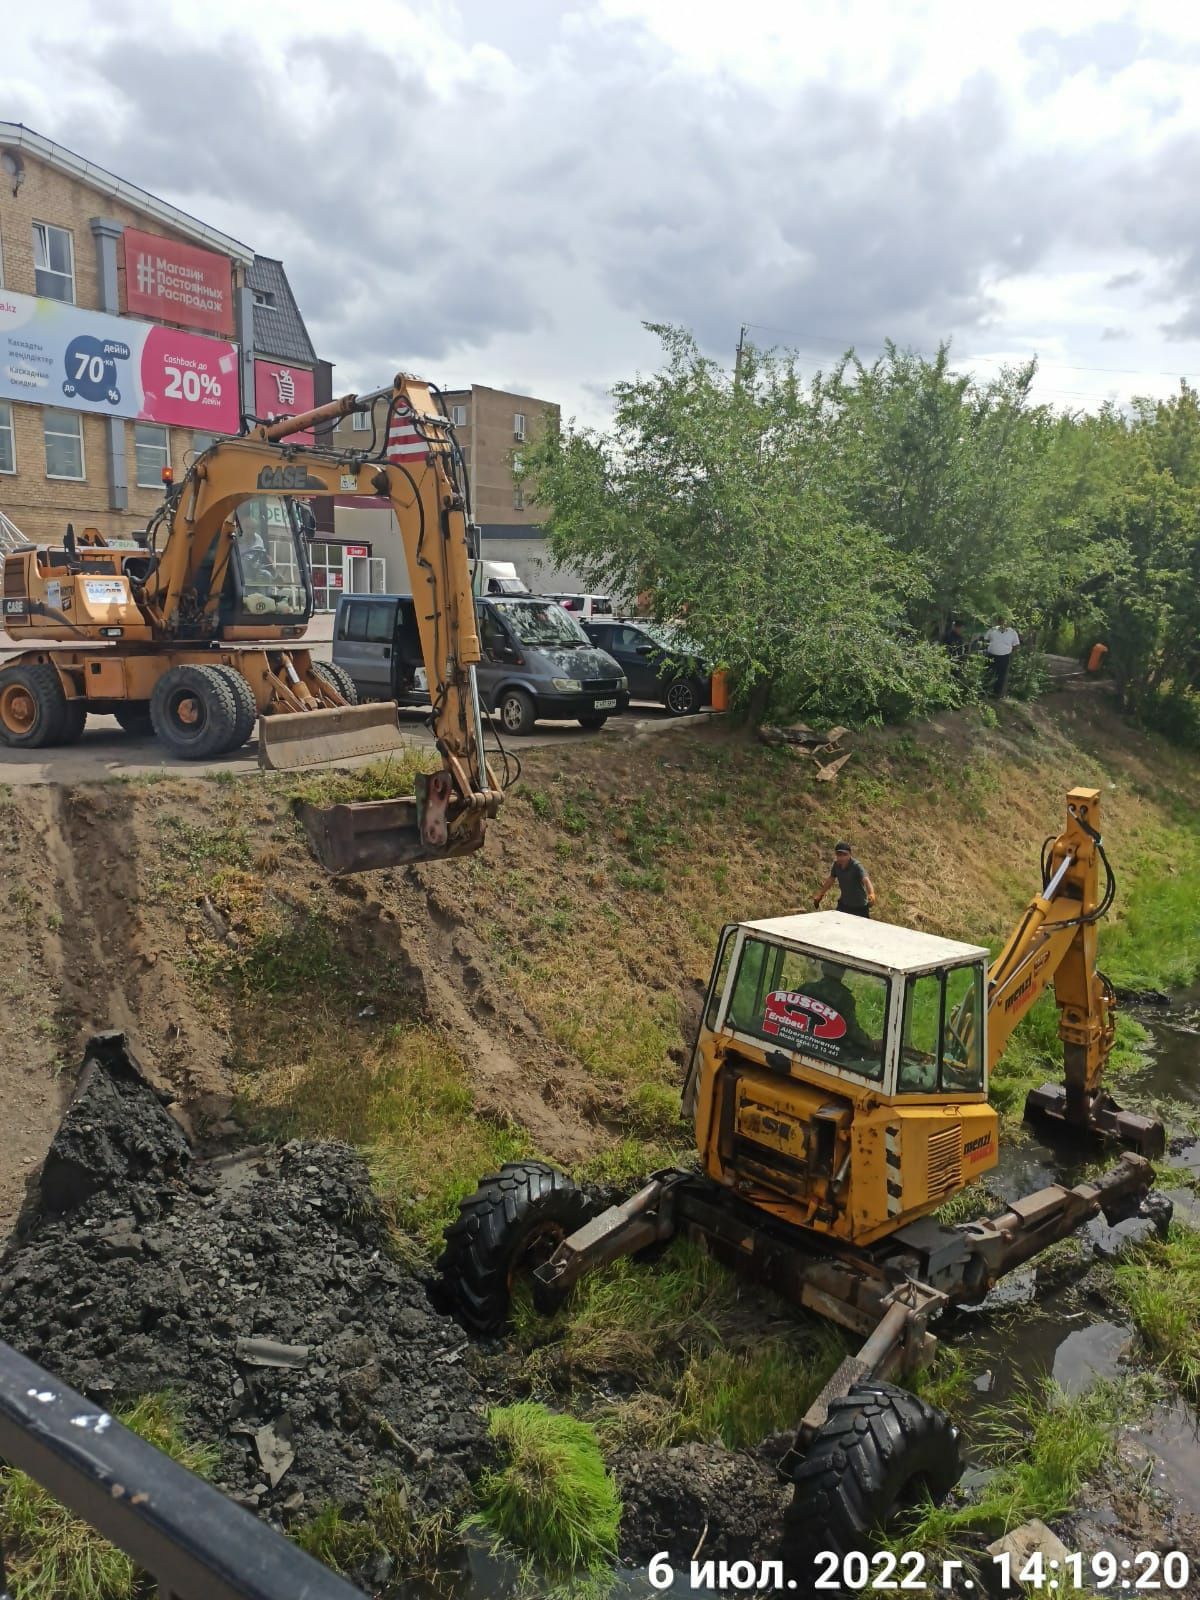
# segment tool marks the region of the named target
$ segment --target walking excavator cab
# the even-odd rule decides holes
[[[0,668],[0,743],[27,748],[75,742],[90,712],[113,714],[128,732],[151,733],[178,758],[207,759],[242,747],[258,723],[260,766],[293,767],[404,748],[394,703],[358,707],[353,683],[342,669],[315,658],[302,639],[314,608],[307,547],[314,523],[306,501],[337,496],[388,501],[404,542],[442,770],[418,778],[414,797],[301,811],[314,851],[329,870],[339,873],[465,853],[482,843],[485,818],[494,815],[502,797],[486,760],[474,666],[480,659],[472,588],[466,472],[450,421],[427,383],[400,373],[391,385],[367,395],[349,394],[297,416],[253,426],[243,438],[221,438],[195,458],[180,483],[167,476],[163,503],[140,540],[110,544],[94,529],[55,548],[30,544],[4,555],[4,625],[15,641],[33,645]],[[359,411],[377,417],[366,449],[342,451],[322,443],[306,448],[291,437]]]
[[[946,1493],[959,1474],[956,1434],[943,1414],[887,1381],[925,1366],[937,1348],[928,1323],[948,1305],[981,1300],[998,1278],[1102,1211],[1111,1220],[1144,1206],[1165,1137],[1161,1124],[1119,1108],[1101,1086],[1113,1040],[1115,996],[1096,966],[1097,923],[1111,905],[1115,887],[1100,834],[1100,793],[1077,788],[1067,795],[1067,826],[1043,847],[1042,886],[994,963],[984,948],[837,912],[818,912],[729,925],[722,932],[684,1091],[684,1108],[694,1125],[700,1170],[660,1172],[633,1199],[597,1214],[567,1177],[539,1163],[514,1163],[485,1180],[448,1231],[440,1268],[446,1292],[469,1328],[491,1332],[505,1321],[516,1277],[528,1272],[536,1304],[551,1310],[585,1272],[680,1233],[702,1239],[715,1254],[866,1340],[842,1363],[806,1414],[782,1470],[796,1483],[790,1537],[795,1550],[861,1548],[864,1539],[916,1490]],[[1015,1025],[1053,982],[1065,1059],[1065,1085],[1032,1092],[1025,1113],[1063,1130],[1115,1139],[1133,1147],[1109,1173],[1071,1188],[1053,1184],[996,1216],[950,1226],[933,1213],[999,1162],[999,1119],[988,1099],[988,1076]]]

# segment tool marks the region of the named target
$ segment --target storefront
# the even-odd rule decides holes
[[[370,543],[350,543],[318,539],[312,542],[310,552],[315,608],[318,612],[334,612],[341,593],[386,593],[385,559],[371,555]]]

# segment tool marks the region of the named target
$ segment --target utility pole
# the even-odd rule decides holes
[[[734,381],[735,387],[740,386],[745,337],[749,326],[741,323],[736,351]]]

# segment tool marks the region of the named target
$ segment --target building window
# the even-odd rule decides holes
[[[465,405],[456,405],[451,406],[451,422],[454,427],[462,427],[466,425],[467,421],[467,409]]]
[[[336,610],[338,599],[344,588],[344,549],[342,545],[324,541],[314,540],[310,547],[310,559],[315,611],[330,612]]]
[[[163,469],[170,464],[167,427],[139,422],[135,424],[135,454],[136,460],[135,479],[137,487],[156,488],[161,486]]]
[[[274,294],[268,291],[256,289],[252,291],[254,305],[271,308],[275,306],[276,302]]]
[[[364,410],[351,413],[351,430],[357,432],[370,431],[372,427],[372,416],[371,412]]]
[[[15,436],[11,403],[7,401],[0,401],[0,473],[15,473]]]
[[[524,441],[526,434],[526,418],[524,413],[514,413],[513,422],[513,426],[514,438],[519,441]]]
[[[515,510],[523,510],[525,507],[525,501],[524,492],[522,484],[519,481],[514,484],[513,501],[513,506]]]
[[[192,438],[192,452],[197,456],[209,449],[216,443],[218,436],[214,433],[194,430]]]
[[[70,303],[76,301],[72,234],[67,230],[53,225],[33,222],[33,237],[36,295]]]
[[[76,413],[47,408],[43,413],[43,421],[47,477],[81,481],[85,478],[82,428],[82,417]]]

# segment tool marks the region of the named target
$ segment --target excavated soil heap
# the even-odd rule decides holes
[[[168,1390],[179,1396],[193,1437],[223,1447],[215,1481],[238,1500],[281,1522],[310,1514],[328,1501],[357,1510],[380,1478],[403,1478],[415,1509],[467,1511],[470,1482],[488,1461],[485,1406],[470,1345],[461,1327],[432,1308],[425,1283],[389,1256],[386,1228],[362,1161],[349,1147],[303,1142],[202,1161],[116,1038],[93,1042],[80,1088],[54,1141],[39,1187],[0,1263],[0,1337],[109,1409],[144,1393]]]

